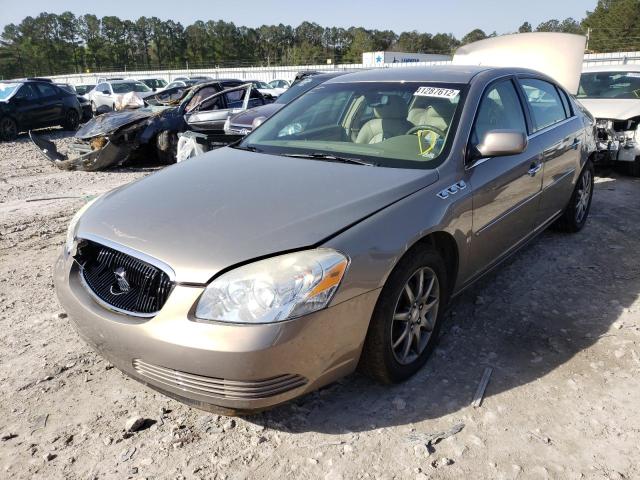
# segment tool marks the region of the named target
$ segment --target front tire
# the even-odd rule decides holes
[[[2,117],[0,120],[0,138],[5,141],[14,141],[17,137],[19,132],[17,122],[13,118],[9,117]]]
[[[438,252],[432,248],[426,247],[410,251],[399,263],[391,274],[382,290],[374,311],[364,345],[359,367],[364,374],[380,382],[388,384],[402,382],[416,373],[425,363],[436,345],[442,316],[448,299],[447,284],[447,272],[444,261]]]
[[[585,225],[590,209],[592,201],[594,181],[594,168],[592,162],[588,161],[584,167],[577,182],[569,203],[561,217],[553,224],[554,229],[562,232],[571,233],[579,232]]]
[[[168,130],[164,130],[157,135],[156,142],[157,159],[163,164],[167,165],[176,163],[177,147],[177,138],[176,134]]]

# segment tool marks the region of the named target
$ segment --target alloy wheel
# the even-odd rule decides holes
[[[422,267],[415,272],[406,283],[397,300],[391,325],[391,344],[394,357],[397,362],[403,365],[411,364],[418,359],[425,349],[433,332],[437,318],[440,294],[440,286],[436,273],[430,267]]]
[[[585,169],[580,177],[578,187],[576,198],[575,219],[578,224],[582,222],[586,214],[590,202],[592,187],[592,174],[589,169]]]

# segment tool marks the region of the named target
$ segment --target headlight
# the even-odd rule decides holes
[[[199,301],[196,310],[196,318],[234,323],[273,323],[298,317],[324,308],[328,305],[337,289],[349,263],[346,256],[334,250],[328,249],[316,249],[278,256],[243,266],[222,275],[208,286]]]
[[[94,202],[100,198],[100,195],[88,201],[85,205],[80,208],[72,218],[69,225],[67,232],[65,247],[65,253],[71,253],[74,245],[75,240],[77,223],[82,216]]]

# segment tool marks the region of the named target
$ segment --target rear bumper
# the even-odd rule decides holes
[[[196,407],[208,410],[246,412],[263,410],[309,392],[352,372],[356,368],[370,319],[379,291],[375,290],[322,311],[291,321],[265,325],[236,325],[196,321],[191,313],[204,288],[176,284],[161,312],[151,319],[129,316],[111,311],[98,304],[80,283],[78,268],[71,259],[62,255],[55,265],[55,283],[58,297],[81,337],[124,373],[155,389]]]

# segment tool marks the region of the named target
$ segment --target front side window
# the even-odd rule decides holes
[[[185,111],[189,112],[204,100],[219,92],[220,90],[217,86],[214,85],[210,86],[204,87],[194,93],[188,102],[185,107]]]
[[[251,148],[273,154],[300,156],[332,155],[388,167],[407,168],[435,168],[441,163],[456,129],[455,120],[464,95],[463,85],[454,84],[436,84],[425,82],[351,82],[347,83],[325,83],[302,95],[280,111],[261,127],[245,138],[239,148]]]
[[[521,79],[520,83],[525,93],[525,97],[530,109],[533,119],[533,130],[538,131],[564,120],[567,118],[564,107],[555,86],[545,81],[536,79]]]
[[[526,134],[527,130],[523,110],[515,86],[511,80],[503,80],[489,87],[483,96],[477,114],[471,138],[472,145],[476,146],[483,142],[485,135],[492,130],[516,130]]]
[[[101,93],[110,94],[110,88],[108,84],[106,83],[101,83],[96,87],[96,91],[100,92]]]
[[[640,99],[640,71],[631,72],[629,71],[613,71],[609,72],[594,72],[582,73],[577,98],[604,98],[627,99]]]

